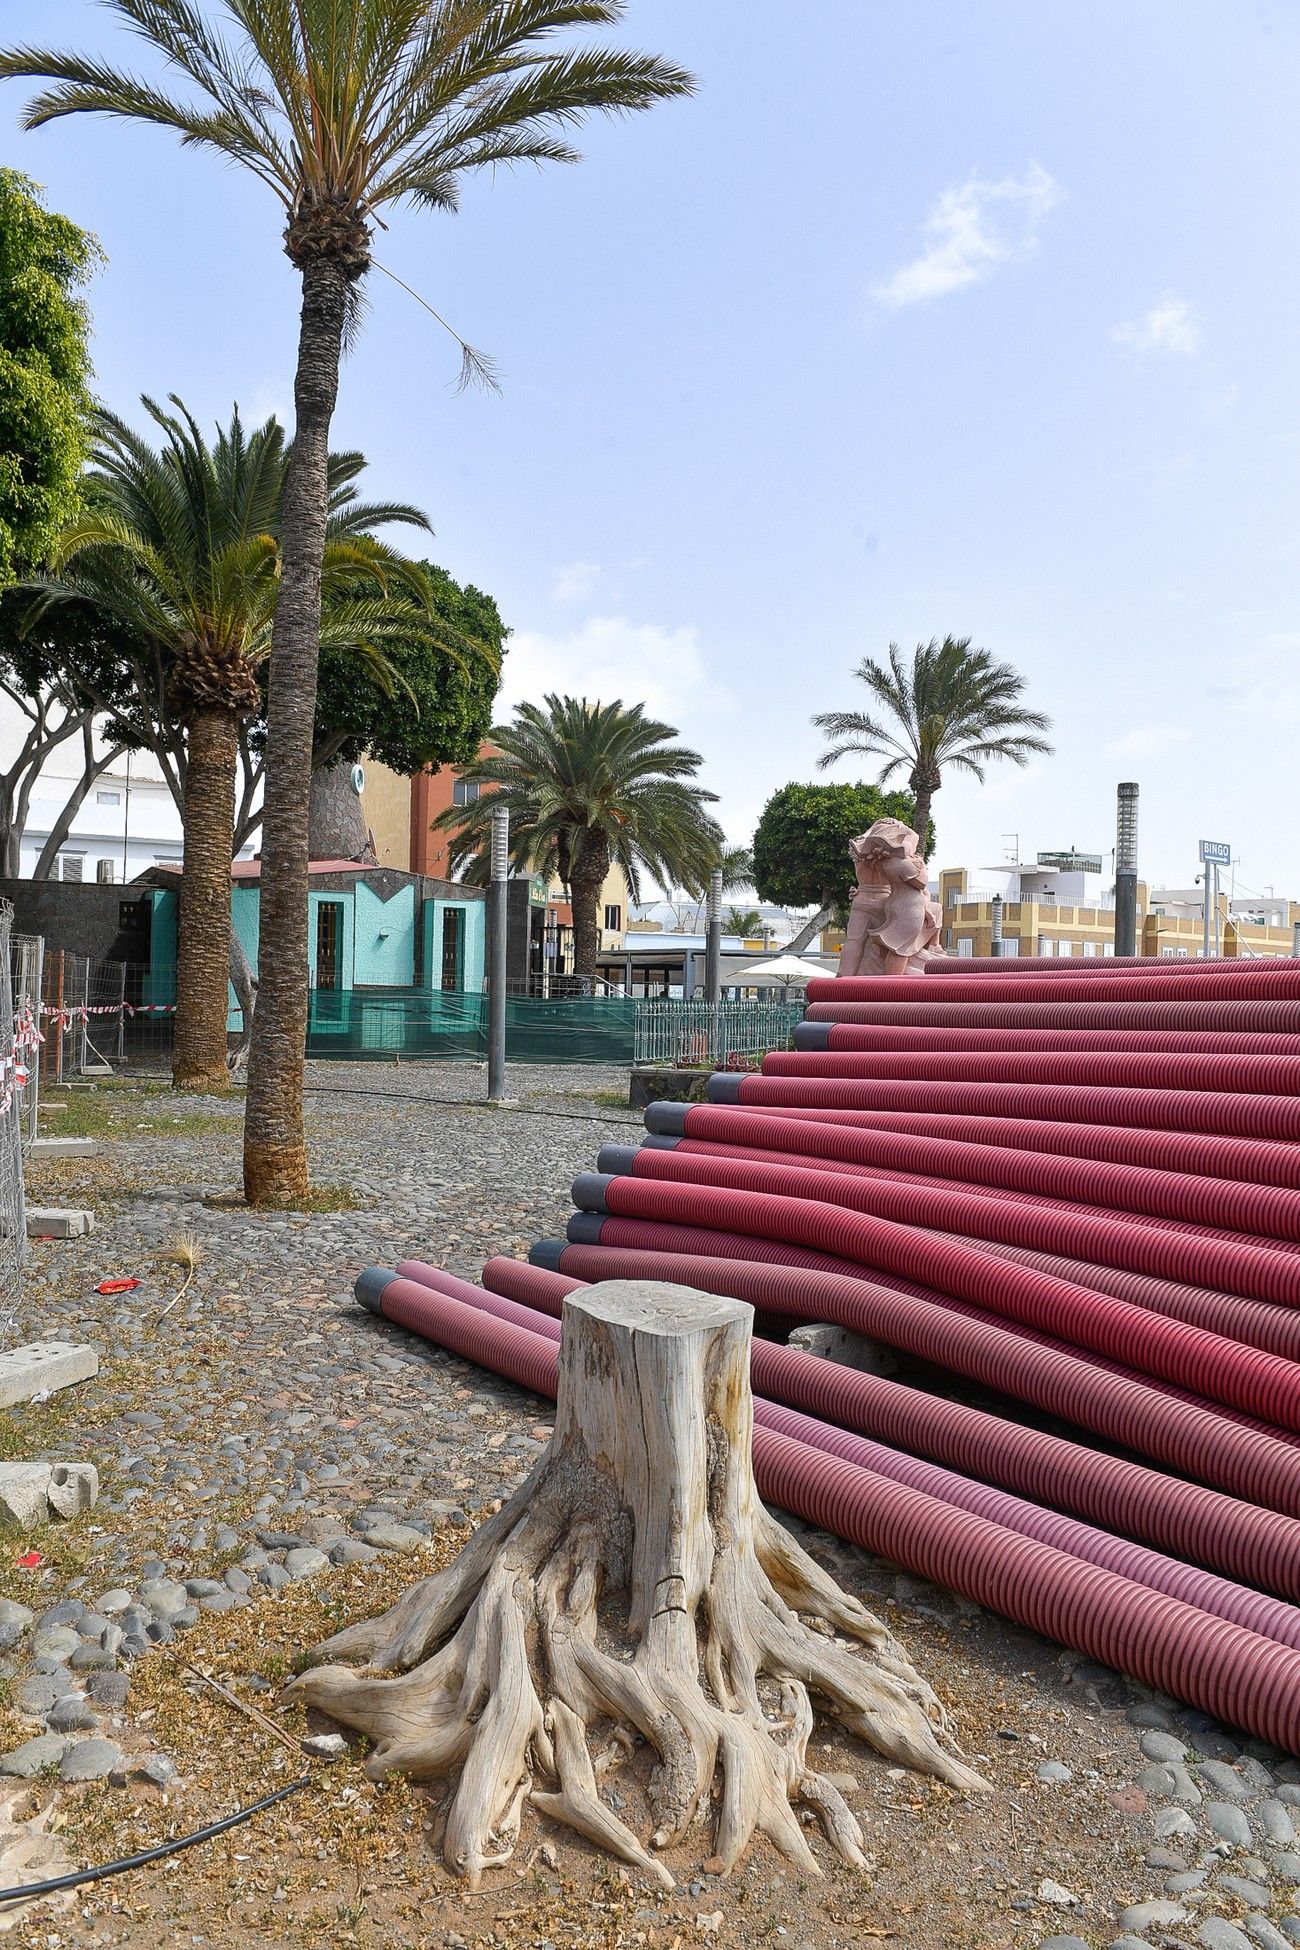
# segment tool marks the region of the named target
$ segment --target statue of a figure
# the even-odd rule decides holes
[[[918,834],[893,817],[878,819],[869,830],[849,843],[857,881],[837,973],[842,976],[896,976],[923,973],[927,961],[944,952],[939,946],[942,909],[928,895],[927,863],[920,857]]]

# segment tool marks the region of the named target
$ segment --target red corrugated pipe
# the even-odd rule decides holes
[[[1175,1029],[1267,1033],[1295,1033],[1300,1030],[1300,1002],[1290,1001],[1075,1001],[1059,998],[1056,987],[1047,992],[1051,999],[1017,1002],[1003,996],[997,1001],[944,1000],[949,984],[925,984],[913,989],[910,1001],[858,1003],[845,1000],[809,1004],[807,1015],[810,1021],[922,1027],[1106,1029]]]
[[[689,1107],[680,1149],[690,1153],[702,1145],[742,1147],[789,1155],[794,1159],[835,1161],[863,1168],[921,1175],[1100,1207],[1108,1211],[1141,1213],[1259,1237],[1300,1242],[1300,1190],[1087,1158],[1079,1158],[903,1133],[846,1128],[761,1114],[754,1110],[704,1104]]]
[[[776,1115],[790,1120],[938,1138],[958,1142],[1084,1158],[1249,1183],[1277,1185],[1300,1191],[1300,1147],[1290,1144],[1182,1131],[1129,1130],[1114,1126],[1029,1121],[1005,1117],[962,1116],[951,1113],[834,1110],[785,1106],[770,1112],[761,1106],[735,1105],[746,1115]],[[651,1133],[673,1136],[705,1136],[703,1121],[695,1114],[713,1109],[712,1105],[656,1102],[646,1108],[645,1123]]]
[[[1009,1084],[812,1080],[719,1072],[709,1079],[708,1101],[785,1108],[922,1111],[953,1114],[1022,1117],[1028,1120],[1189,1131],[1293,1142],[1300,1139],[1300,1100],[1204,1092]]]
[[[786,1508],[953,1590],[1194,1704],[1289,1750],[1300,1750],[1300,1656],[1286,1647],[1107,1571],[769,1430],[757,1428],[754,1437],[754,1467],[760,1493]],[[429,1293],[429,1309],[437,1312],[439,1343],[540,1393],[554,1394],[558,1352],[551,1342],[440,1294]]]
[[[1097,1029],[918,1027],[815,1020],[794,1027],[795,1048],[849,1051],[1050,1051],[1129,1050],[1300,1057],[1300,1034],[1176,1029]]]
[[[854,1252],[822,1239],[778,1233],[793,1243],[823,1245],[845,1257],[857,1257],[870,1246],[892,1250],[889,1234],[871,1230],[886,1220],[908,1227],[907,1250],[924,1261],[927,1252],[915,1229],[928,1228],[1041,1250],[1188,1283],[1211,1283],[1224,1293],[1300,1307],[1300,1254],[1271,1245],[1229,1240],[1209,1232],[1193,1234],[1128,1218],[981,1195],[978,1191],[787,1166],[763,1164],[728,1157],[724,1146],[709,1152],[644,1148],[636,1153],[635,1178],[615,1181],[621,1186],[655,1178],[684,1191],[691,1185],[722,1187],[729,1198],[780,1195],[790,1207],[806,1201],[826,1214],[814,1223],[825,1229],[831,1207],[851,1207],[855,1218],[841,1236],[855,1238]],[[633,1216],[677,1216],[632,1208],[620,1201],[609,1208]],[[806,1223],[782,1208],[782,1215],[797,1226]],[[698,1222],[716,1224],[697,1213]]]
[[[1179,969],[1145,975],[1080,973],[1058,979],[1053,992],[1063,991],[1063,1000],[1175,999],[1204,996],[1221,1000],[1300,999],[1300,963],[1293,959],[1189,964]],[[910,999],[915,993],[916,977],[818,977],[807,983],[808,1002],[878,1002]],[[968,999],[1034,1000],[1041,977],[1008,973],[987,977],[973,976],[962,984],[961,994]]]
[[[1285,1435],[1242,1422],[1234,1413],[1179,1393],[981,1311],[971,1303],[924,1298],[886,1279],[839,1271],[834,1256],[723,1232],[644,1219],[583,1217],[579,1221],[587,1242],[680,1258],[685,1284],[704,1284],[691,1262],[720,1257],[757,1270],[790,1309],[808,1320],[832,1320],[935,1365],[962,1374],[1247,1500],[1300,1517],[1300,1453]],[[565,1254],[562,1271],[579,1274],[591,1268]],[[641,1185],[643,1191],[681,1190]]]
[[[850,1052],[797,1050],[773,1052],[763,1059],[762,1074],[766,1077],[789,1077],[819,1081],[825,1079],[903,1079],[923,1081],[1088,1085],[1092,1087],[1245,1093],[1276,1098],[1300,1095],[1300,1058],[1280,1056],[1231,1056],[1128,1052],[955,1052],[947,1055],[928,1052]]]

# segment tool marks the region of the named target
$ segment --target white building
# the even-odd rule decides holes
[[[61,845],[49,877],[71,881],[125,882],[158,864],[182,861],[181,817],[153,754],[138,752],[122,756],[94,780]],[[30,878],[55,826],[81,776],[82,740],[73,735],[50,754],[32,791],[20,846],[19,877]],[[0,696],[0,771],[8,771],[17,758],[30,723],[10,698]],[[250,842],[237,857],[251,857],[255,846]]]

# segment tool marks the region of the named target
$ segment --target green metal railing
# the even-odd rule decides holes
[[[316,1058],[393,1060],[398,1057],[485,1059],[487,1052],[487,1005],[485,996],[422,990],[355,989],[311,991],[306,1054]],[[631,1064],[633,1054],[635,1012],[640,1005],[624,998],[582,997],[509,997],[506,1010],[507,1059],[512,1062]]]
[[[656,999],[636,1003],[633,1061],[638,1065],[683,1067],[716,1065],[740,1057],[756,1057],[787,1045],[795,1025],[803,1019],[804,1003],[782,997],[713,1003],[694,1000]]]

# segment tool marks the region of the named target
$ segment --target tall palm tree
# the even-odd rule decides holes
[[[882,786],[903,769],[915,801],[913,828],[924,837],[929,823],[933,794],[939,790],[946,765],[970,773],[982,781],[987,761],[1005,758],[1022,767],[1031,755],[1054,750],[1044,735],[1052,726],[1049,716],[1026,709],[1020,701],[1026,680],[1010,665],[997,662],[987,650],[972,647],[970,639],[946,638],[917,646],[909,668],[897,644],[890,644],[888,667],[867,657],[854,670],[882,712],[829,712],[813,718],[831,744],[818,763],[824,769],[852,752],[885,758],[879,777]]]
[[[493,806],[504,803],[510,814],[511,855],[516,867],[561,878],[572,904],[576,975],[594,980],[599,946],[599,895],[611,865],[620,865],[637,900],[643,870],[665,886],[677,881],[701,890],[718,858],[723,833],[704,807],[717,796],[692,782],[702,761],[698,753],[674,743],[676,728],[646,717],[642,705],[605,704],[548,694],[542,706],[520,704],[512,723],[492,728],[490,750],[461,773],[481,790],[474,805],[448,808],[433,824],[455,834],[453,860],[480,876],[484,870]]]
[[[81,111],[158,124],[248,170],[274,192],[286,214],[285,250],[301,277],[302,301],[295,389],[296,433],[284,514],[282,571],[269,688],[261,927],[268,949],[250,1058],[244,1169],[246,1195],[257,1203],[293,1203],[308,1189],[302,1099],[307,1000],[307,829],[329,435],[343,345],[371,259],[372,224],[384,206],[403,201],[451,213],[467,175],[502,164],[577,161],[568,131],[591,111],[621,114],[693,91],[691,76],[658,58],[609,47],[556,48],[555,34],[619,22],[627,0],[215,0],[228,40],[192,0],[105,0],[183,85],[176,94],[88,57],[23,47],[0,54],[0,75],[51,82],[26,109],[28,128]]]
[[[210,446],[181,400],[170,413],[146,397],[143,405],[163,437],[157,448],[115,415],[100,410],[92,422],[91,466],[84,483],[84,509],[58,542],[41,600],[86,603],[134,644],[132,712],[162,725],[183,820],[184,850],[179,899],[173,1082],[179,1087],[220,1091],[227,1084],[227,971],[230,941],[232,832],[241,728],[262,713],[261,667],[269,655],[281,565],[280,530],[293,453],[275,419],[248,433],[237,412]],[[419,511],[401,504],[363,504],[354,484],[365,463],[356,453],[328,457],[321,642],[365,656],[383,676],[382,644],[436,626],[422,568],[406,561],[369,531],[390,521],[428,527]]]

